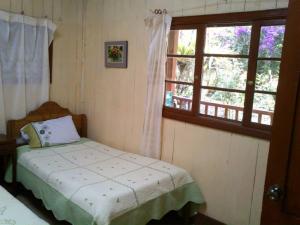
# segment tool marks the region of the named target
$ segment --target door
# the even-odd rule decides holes
[[[278,88],[278,94],[271,140],[270,149],[265,187],[265,193],[263,202],[262,225],[296,225],[300,224],[300,89],[299,85],[300,69],[300,0],[290,0],[286,31],[285,41],[283,49],[283,58],[281,66],[280,80]]]

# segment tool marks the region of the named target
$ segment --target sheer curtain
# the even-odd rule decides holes
[[[30,111],[49,99],[49,67],[48,48],[53,39],[53,35],[56,27],[50,20],[44,19],[38,19],[22,15],[13,14],[0,11],[0,133],[6,133],[6,121],[10,119],[17,119],[25,116]]]
[[[147,93],[146,100],[144,124],[142,137],[140,150],[143,155],[154,158],[161,158],[161,133],[162,113],[164,90],[165,68],[167,49],[167,40],[170,29],[172,18],[168,14],[162,13],[164,14],[154,14],[147,18],[146,18],[145,22],[149,32],[149,49],[147,65]]]

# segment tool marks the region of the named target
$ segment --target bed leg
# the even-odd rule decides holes
[[[13,187],[14,191],[14,196],[17,196],[19,194],[20,190],[19,191],[20,187],[19,184],[17,182],[13,185],[14,189]]]
[[[188,203],[183,207],[182,211],[183,209],[183,213],[184,225],[189,225],[190,219],[190,203]]]

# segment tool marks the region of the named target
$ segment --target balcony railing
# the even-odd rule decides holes
[[[187,110],[191,110],[192,106],[192,99],[183,97],[176,96],[172,96],[172,101],[174,105],[175,108],[185,109]]]
[[[200,104],[200,113],[206,115],[223,118],[238,121],[242,121],[243,113],[243,108],[241,107],[220,104],[201,101]],[[260,124],[271,125],[273,120],[273,117],[274,113],[272,112],[257,110],[253,110],[252,113],[252,122],[258,123]],[[178,108],[187,110],[191,110],[192,106],[192,100],[188,98],[176,96],[172,97],[173,106],[174,108]]]

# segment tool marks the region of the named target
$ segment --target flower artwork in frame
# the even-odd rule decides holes
[[[113,41],[111,42],[105,42],[105,67],[110,68],[127,68],[127,64],[128,48],[128,42],[126,41]]]

